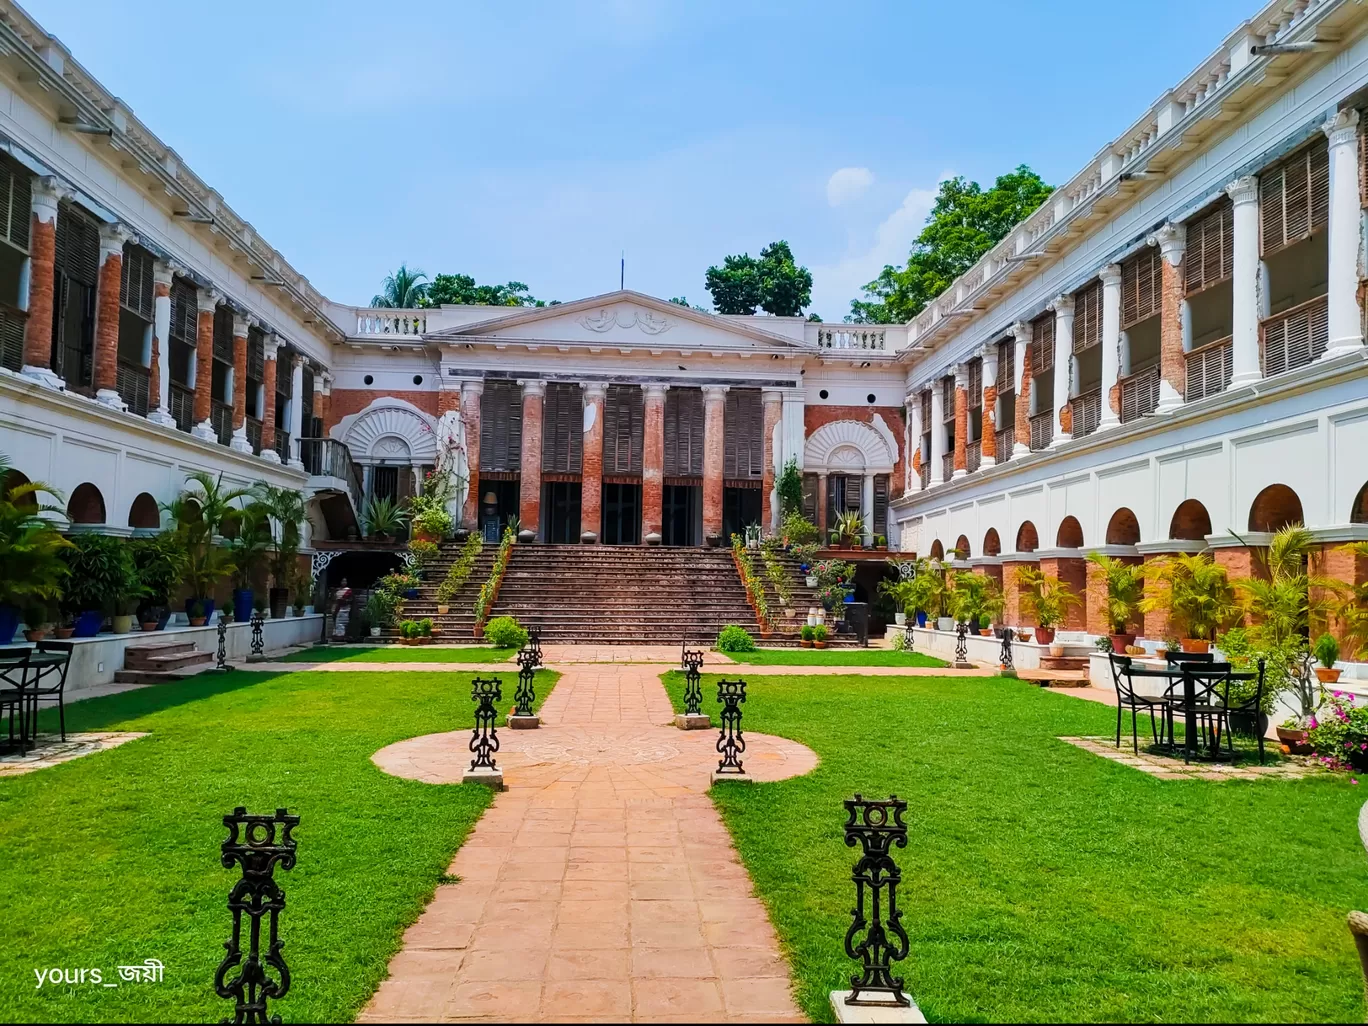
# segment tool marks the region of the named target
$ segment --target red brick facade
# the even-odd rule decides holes
[[[325,429],[329,429],[347,416],[360,413],[377,399],[392,398],[404,401],[435,418],[440,416],[439,397],[449,394],[430,391],[384,391],[372,389],[334,389],[329,404],[329,420],[325,422]],[[466,413],[473,416],[478,430],[478,404],[477,409]],[[469,433],[467,429],[467,450],[471,449]],[[454,408],[460,409],[459,397]]]
[[[1161,262],[1161,319],[1160,323],[1161,357],[1160,369],[1161,379],[1171,385],[1180,397],[1185,394],[1186,362],[1183,348],[1182,305],[1185,298],[1185,280],[1181,268],[1175,267],[1166,259]]]
[[[968,417],[968,396],[967,389],[956,387],[955,392],[954,427],[955,434],[953,462],[953,467],[956,472],[967,471]]]
[[[245,322],[243,322],[243,332],[240,336],[235,331],[233,339],[234,372],[233,379],[232,425],[235,434],[239,429],[244,429],[246,421],[246,404],[248,348]],[[315,406],[321,397],[315,397]]]
[[[196,367],[193,411],[193,420],[197,425],[210,419],[212,410],[213,346],[213,338],[214,312],[201,309],[198,314],[197,327]]]
[[[1022,566],[1039,567],[1039,562],[1031,560],[1011,560],[1002,562],[1002,573],[1003,594],[1005,602],[1004,618],[1007,623],[1019,626],[1029,626],[1034,623],[1035,613],[1029,594],[1020,584],[1017,579],[1017,570]]]
[[[268,352],[263,365],[263,386],[264,398],[262,418],[262,436],[261,447],[263,453],[275,447],[276,396],[278,364],[278,360],[274,354]]]
[[[704,388],[705,415],[703,479],[703,530],[705,538],[722,535],[723,519],[725,394],[719,389]]]
[[[995,461],[997,457],[996,446],[996,427],[993,416],[996,405],[997,393],[995,385],[988,384],[983,391],[983,405],[981,413],[981,455],[984,461],[991,460]]]
[[[601,538],[603,424],[605,401],[604,390],[601,386],[593,390],[586,390],[584,398],[588,428],[583,432],[583,451],[581,485],[581,532],[591,532]]]
[[[106,255],[98,273],[94,341],[93,384],[97,392],[102,390],[113,391],[117,389],[119,319],[119,308],[122,268],[122,253],[112,252]]]
[[[1018,369],[1021,380],[1021,385],[1016,396],[1014,438],[1016,445],[1030,447],[1030,398],[1032,378],[1031,365],[1031,343],[1024,346],[1022,364]]]
[[[1042,572],[1048,577],[1056,578],[1078,598],[1078,603],[1065,607],[1065,621],[1058,627],[1068,630],[1085,630],[1087,625],[1087,595],[1086,560],[1080,557],[1042,557],[1039,564]]]
[[[31,218],[30,251],[30,286],[28,316],[25,325],[23,360],[25,366],[47,368],[51,366],[52,334],[54,319],[55,232],[55,221],[41,221],[35,213]]]
[[[544,391],[544,383],[537,382],[524,385],[522,396],[522,418],[520,491],[519,514],[522,530],[529,530],[540,536],[540,513]]]

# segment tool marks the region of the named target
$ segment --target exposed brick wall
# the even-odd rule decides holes
[[[460,412],[460,393],[458,389],[442,389],[437,393],[436,416],[440,417],[448,412]]]
[[[1019,583],[1016,575],[1017,569],[1023,566],[1039,567],[1038,562],[1010,560],[1002,564],[1003,593],[1005,602],[1004,618],[1006,622],[1014,626],[1031,626],[1034,622],[1034,605],[1029,596]]]
[[[1107,591],[1105,571],[1092,561],[1085,561],[1087,598],[1086,603],[1086,631],[1095,634],[1110,634],[1111,630],[1107,612]],[[1150,630],[1151,624],[1156,623],[1152,615],[1139,614],[1129,626],[1134,633],[1152,638],[1157,637]],[[1137,565],[1142,562],[1140,557],[1119,557],[1118,561],[1131,565]]]
[[[160,355],[164,340],[158,337],[154,328],[151,344],[151,357],[149,390],[150,402],[153,409],[158,408],[160,404],[161,388],[161,378]],[[168,283],[154,280],[154,305],[157,300],[169,297],[170,288]]]
[[[1072,415],[1072,401],[1068,401],[1061,409],[1059,414],[1060,428],[1062,433],[1071,435],[1073,426]]]
[[[1111,386],[1108,391],[1108,399],[1110,407],[1113,413],[1119,417],[1121,409],[1121,388],[1119,383]]]
[[[1180,269],[1171,265],[1165,258],[1161,262],[1161,357],[1160,370],[1161,378],[1172,386],[1179,396],[1185,395],[1186,362],[1183,349],[1182,304],[1185,298],[1185,279]]]
[[[247,369],[248,355],[248,341],[245,334],[240,336],[234,334],[233,341],[234,367],[233,383],[232,420],[234,432],[245,426],[246,418]],[[315,397],[316,406],[320,397]]]
[[[263,383],[264,398],[261,448],[263,453],[275,447],[276,397],[278,366],[278,358],[268,358],[264,360]]]
[[[1087,599],[1086,560],[1078,557],[1061,558],[1053,557],[1045,557],[1040,560],[1041,571],[1048,577],[1056,578],[1070,589],[1079,599],[1079,604],[1068,606],[1065,611],[1065,619],[1061,627],[1068,630],[1085,630],[1087,623]]]
[[[997,391],[994,385],[987,385],[983,392],[983,406],[981,414],[981,455],[984,461],[997,458],[996,445],[996,426],[992,415],[996,405]]]
[[[704,537],[720,536],[723,528],[724,450],[725,397],[721,391],[711,392],[704,390],[705,417],[702,513]],[[660,431],[663,437],[663,399],[660,403]],[[723,539],[723,545],[728,544],[729,539]],[[661,447],[663,465],[663,441]]]
[[[1302,506],[1298,496],[1289,486],[1276,484],[1265,488],[1256,497],[1251,507],[1249,523],[1249,530],[1275,532],[1285,526],[1295,523],[1304,523]]]
[[[1209,514],[1201,502],[1194,499],[1188,499],[1181,503],[1175,511],[1170,524],[1170,537],[1174,539],[1189,540],[1203,540],[1213,532]]]
[[[1032,380],[1031,361],[1032,344],[1029,343],[1024,347],[1022,365],[1020,369],[1021,385],[1016,397],[1014,438],[1015,444],[1030,448],[1030,401]]]
[[[1320,553],[1313,558],[1313,572],[1320,576],[1328,577],[1350,585],[1358,585],[1368,581],[1368,559],[1356,555],[1348,546],[1339,544],[1321,546]],[[1344,623],[1331,613],[1328,618],[1327,629],[1340,641],[1342,648],[1341,658],[1347,660],[1355,659],[1357,654],[1351,651],[1347,645],[1347,633]],[[1333,607],[1336,596],[1329,594],[1327,589],[1313,589],[1313,600],[1326,601]]]
[[[602,393],[596,395],[585,394],[585,405],[594,407],[592,423],[583,435],[581,518],[581,532],[592,532],[602,539],[601,509],[602,491],[603,426],[605,398]]]
[[[878,406],[822,406],[806,405],[804,415],[805,437],[810,437],[815,431],[829,423],[845,420],[856,421],[872,425],[875,413],[881,416],[895,436],[896,460],[890,485],[891,495],[900,494],[896,484],[904,479],[905,455],[902,451],[906,435],[904,407]],[[825,501],[820,508],[825,510]]]
[[[23,356],[23,365],[46,368],[51,366],[52,334],[54,319],[55,221],[39,221],[36,214],[31,216],[30,243],[30,265],[31,273],[28,316],[25,325]]]
[[[213,348],[213,333],[214,313],[210,311],[199,311],[197,325],[196,370],[193,409],[193,420],[197,425],[210,419],[212,406]]]
[[[954,426],[955,434],[953,462],[954,471],[967,470],[968,402],[968,396],[967,389],[955,388]]]
[[[117,386],[119,320],[119,306],[121,282],[122,254],[110,253],[105,258],[98,271],[94,342],[93,383],[96,390],[115,390]]]
[[[519,514],[522,530],[532,530],[540,538],[540,506],[544,391],[525,386],[523,393],[520,490]]]
[[[394,398],[407,402],[433,417],[439,416],[438,402],[440,393],[428,390],[386,391],[371,389],[340,389],[333,387],[329,411],[331,423],[327,424],[329,428],[345,417],[362,412],[375,400],[383,398]]]

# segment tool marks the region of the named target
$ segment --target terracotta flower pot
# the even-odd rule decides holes
[[[1191,653],[1196,654],[1209,652],[1211,642],[1203,639],[1193,639],[1185,638],[1180,640],[1181,650],[1186,653]]]
[[[1313,752],[1309,737],[1309,731],[1303,728],[1289,728],[1277,727],[1276,732],[1279,740],[1289,754],[1305,755]]]
[[[47,632],[46,628],[25,630],[24,635],[26,640],[32,643],[36,643],[42,640],[46,636]]]
[[[1335,668],[1328,668],[1321,666],[1316,666],[1315,672],[1319,681],[1323,684],[1332,684],[1337,682],[1341,676],[1342,670]]]
[[[1112,651],[1117,654],[1125,653],[1135,643],[1136,635],[1132,634],[1127,634],[1118,633],[1110,635]]]
[[[800,640],[800,647],[805,648],[809,648],[813,647],[813,640]]]
[[[1038,626],[1035,630],[1035,637],[1039,644],[1050,645],[1053,641],[1055,634],[1055,628],[1049,627]]]
[[[814,640],[813,646],[818,649],[824,649],[827,647],[827,643],[823,641]]]
[[[74,632],[74,627],[60,627],[55,629],[54,633],[56,638],[59,640],[65,640],[70,638]]]
[[[437,611],[439,615],[445,615],[449,613],[449,605],[445,604],[437,604]]]
[[[191,627],[203,627],[206,623],[207,618],[202,616],[200,617],[193,617],[188,620]]]
[[[155,619],[150,621],[146,621],[141,624],[141,627],[144,632],[154,632],[159,629],[159,623]]]

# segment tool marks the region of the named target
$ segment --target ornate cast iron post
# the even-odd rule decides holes
[[[740,754],[746,749],[741,725],[742,717],[741,705],[746,701],[746,682],[742,680],[729,681],[721,679],[718,683],[718,700],[722,707],[721,718],[722,724],[716,748],[722,756],[713,778],[724,776],[745,776]]]
[[[508,725],[515,729],[535,728],[539,726],[539,717],[533,713],[536,697],[534,684],[535,672],[542,664],[542,653],[539,640],[539,631],[534,628],[529,634],[529,639],[526,645],[518,652],[517,661],[519,668],[519,682],[515,689],[515,704],[516,714],[508,716]]]
[[[856,905],[852,911],[853,921],[844,939],[847,956],[862,961],[862,974],[851,977],[852,990],[844,998],[845,1005],[909,1007],[912,1000],[903,992],[903,978],[892,976],[892,964],[907,957],[909,940],[900,922],[902,913],[897,906],[897,887],[902,876],[889,851],[893,846],[906,847],[908,830],[902,819],[908,804],[894,795],[885,801],[865,800],[858,793],[844,804],[848,814],[843,836],[848,847],[861,846],[863,855],[853,868],[852,879],[856,887]]]
[[[220,615],[217,630],[217,649],[215,671],[220,672],[226,672],[234,668],[227,664],[226,653],[227,647],[226,643],[228,622],[228,615],[226,611],[220,611]]]
[[[711,725],[711,717],[702,712],[701,671],[704,660],[704,652],[700,650],[688,650],[686,641],[681,643],[681,669],[685,672],[684,712],[675,716],[675,724],[678,728],[686,730],[697,729],[708,729]]]
[[[967,641],[968,627],[967,622],[959,622],[956,627],[956,633],[957,639],[955,653],[956,661],[957,665],[961,663],[967,663]]]
[[[1012,646],[1015,635],[1013,628],[1005,626],[1002,630],[1002,646],[1000,654],[1000,669],[1004,671],[1014,670],[1013,655],[1013,650]]]
[[[259,610],[254,612],[250,621],[252,633],[250,645],[250,651],[247,662],[265,662],[263,633],[264,617]]]
[[[267,1001],[283,998],[290,989],[291,975],[281,953],[284,943],[279,937],[278,918],[285,905],[285,893],[272,878],[276,867],[290,871],[296,863],[296,845],[291,831],[299,824],[299,817],[288,815],[285,809],[277,809],[274,815],[249,815],[242,806],[222,819],[230,834],[221,847],[221,862],[225,868],[241,867],[242,876],[229,894],[228,907],[233,916],[232,935],[224,945],[227,951],[215,974],[214,988],[219,997],[235,1000],[234,1023],[280,1023],[280,1015],[268,1016]],[[249,918],[246,959],[242,952],[243,915]],[[262,919],[267,917],[267,949],[263,957],[261,950]],[[240,965],[240,969],[230,980],[227,975]],[[274,970],[274,980],[268,970]]]
[[[500,678],[483,679],[477,678],[472,681],[472,701],[476,703],[475,723],[469,748],[475,755],[470,767],[471,771],[486,770],[493,771],[497,768],[493,754],[499,750],[499,744],[495,722],[497,711],[494,703],[502,699]]]

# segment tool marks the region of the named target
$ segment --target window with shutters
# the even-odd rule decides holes
[[[120,300],[118,338],[118,391],[130,408],[144,416],[147,411],[150,381],[147,364],[151,356],[151,337],[153,310],[152,254],[139,246],[129,243],[124,246],[121,263]]]
[[[153,255],[139,246],[126,244],[123,251],[120,296],[120,302],[124,309],[147,322],[153,321]]]
[[[941,379],[940,384],[942,395],[943,419],[948,423],[953,423],[955,407],[955,380],[953,376],[947,375]]]
[[[704,405],[702,390],[698,388],[672,388],[666,394],[664,409],[664,447],[663,470],[665,476],[674,478],[693,477],[701,478],[703,473]]]
[[[1121,305],[1121,331],[1160,313],[1161,297],[1161,252],[1157,246],[1147,246],[1141,251],[1122,262]]]
[[[6,245],[0,246],[0,366],[18,372],[23,366],[23,340],[27,313],[19,308],[21,283],[24,278],[28,251],[31,214],[30,172],[7,157],[0,156],[0,238]]]
[[[262,404],[264,400],[261,394],[264,381],[264,351],[265,335],[259,328],[250,327],[248,337],[247,388],[247,417],[260,421],[263,414]]]
[[[1263,374],[1269,376],[1312,363],[1326,351],[1328,340],[1327,300],[1323,295],[1264,321],[1260,326]]]
[[[1040,375],[1054,367],[1055,331],[1055,316],[1053,312],[1048,311],[1035,318],[1031,323],[1032,338],[1030,358],[1032,375]]]
[[[212,346],[213,362],[212,373],[213,377],[211,389],[213,401],[218,404],[231,406],[231,395],[229,391],[229,381],[233,365],[233,311],[225,305],[219,305],[216,309],[213,318]]]
[[[492,472],[512,472],[521,470],[522,404],[521,386],[512,381],[486,379],[481,400],[480,470]]]
[[[999,395],[1015,390],[1015,340],[1009,339],[997,343],[998,356],[996,386]]]
[[[1261,252],[1267,256],[1309,237],[1328,224],[1329,189],[1328,140],[1322,138],[1259,175],[1261,232]]]
[[[761,395],[759,389],[744,389],[732,388],[726,394],[724,409],[724,479],[762,478],[763,474],[763,419]]]
[[[315,376],[311,368],[305,363],[302,376],[301,401],[301,425],[302,437],[318,437],[316,421],[314,416],[315,396]]]
[[[887,536],[887,517],[889,498],[889,475],[885,474],[874,475],[873,490],[874,505],[872,521],[872,534]]]
[[[567,474],[582,474],[584,408],[581,387],[574,383],[552,382],[547,385],[546,395],[543,401],[542,454],[542,471]]]
[[[99,247],[98,224],[71,204],[63,203],[59,205],[55,235],[53,368],[65,381],[68,387],[80,390],[88,389],[93,379],[93,353],[96,287],[98,273]]]
[[[29,250],[31,219],[31,172],[7,157],[0,157],[0,239],[26,255]]]
[[[1191,296],[1230,279],[1233,273],[1233,205],[1228,198],[1218,203],[1215,208],[1187,224],[1187,243],[1183,263],[1186,295]]]
[[[981,358],[976,358],[968,364],[968,387],[967,392],[968,420],[968,432],[967,439],[971,442],[980,437],[983,401],[983,362]]]
[[[817,474],[807,473],[803,475],[803,515],[812,524],[817,525],[819,481]]]
[[[1075,294],[1075,315],[1073,325],[1073,353],[1081,353],[1101,343],[1102,294],[1102,285],[1098,279]]]
[[[604,412],[604,438],[603,475],[641,475],[643,462],[644,412],[644,397],[642,387],[634,385],[610,385],[607,389]]]

